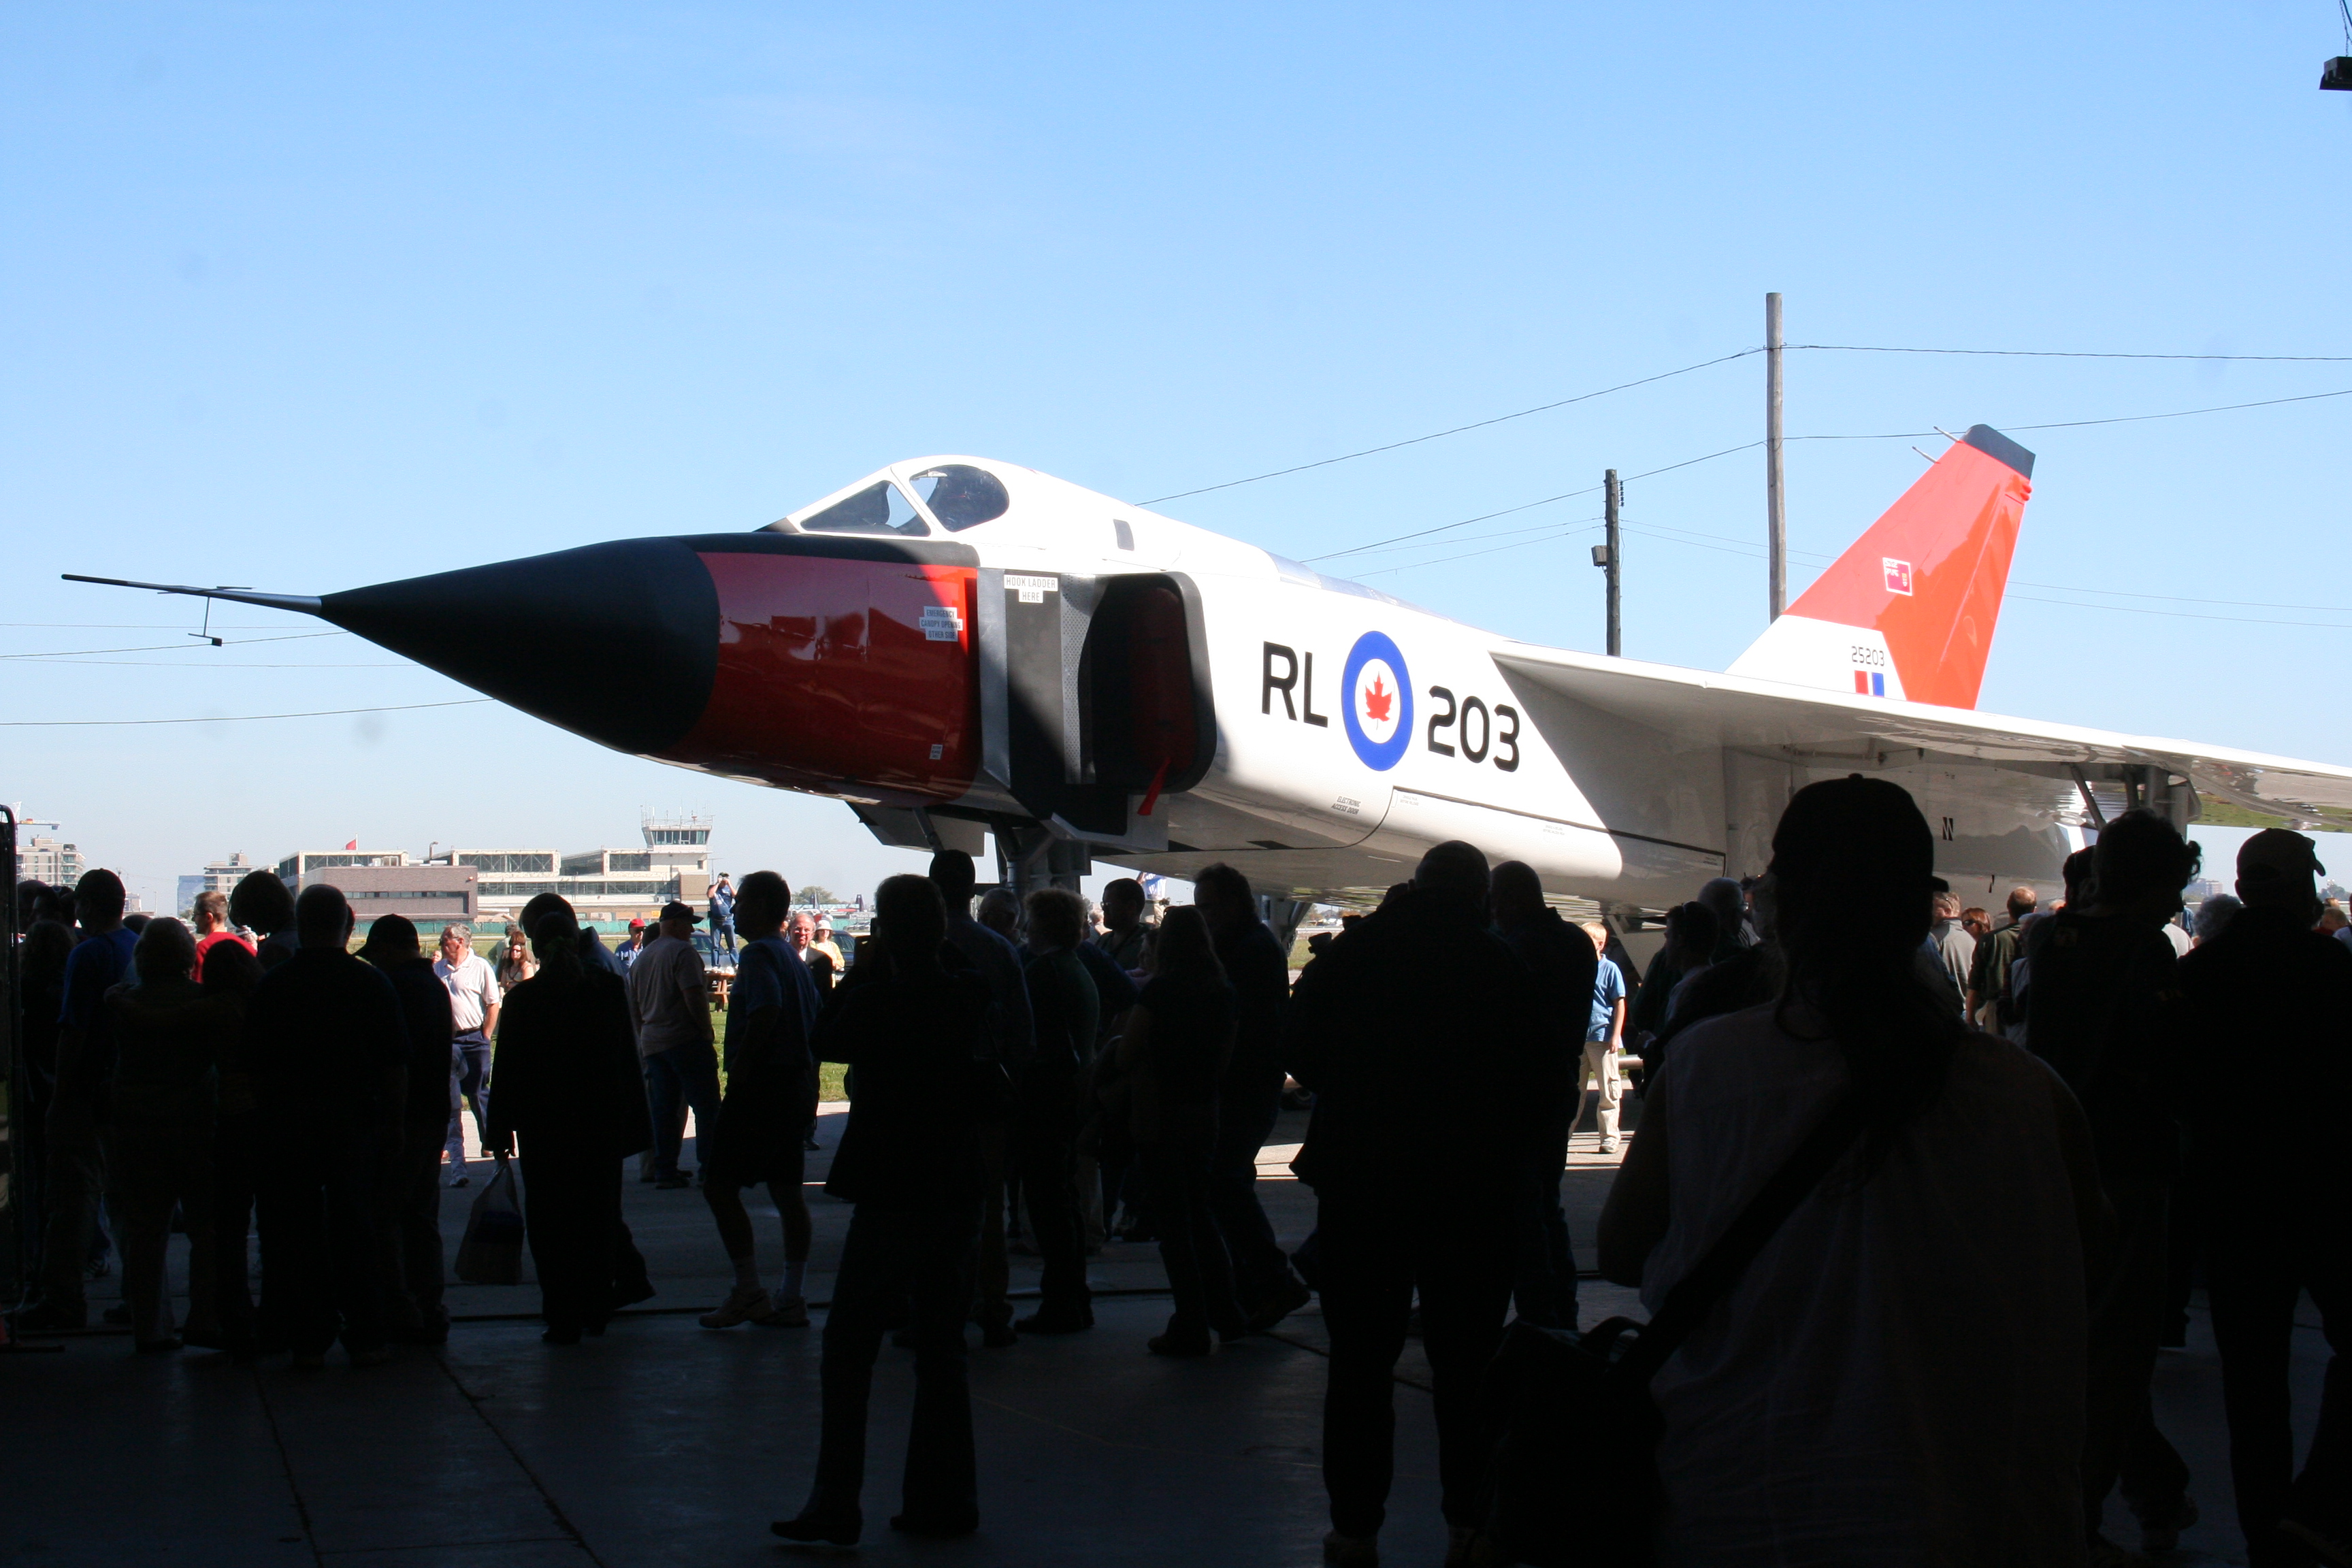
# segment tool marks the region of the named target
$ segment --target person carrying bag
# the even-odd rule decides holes
[[[521,1282],[521,1260],[525,1241],[525,1224],[516,1179],[510,1160],[502,1152],[497,1154],[495,1174],[472,1204],[465,1234],[454,1263],[454,1271],[460,1279],[472,1284],[512,1286]]]
[[[1485,1394],[1498,1434],[1490,1478],[1490,1503],[1483,1533],[1489,1563],[1521,1563],[1538,1568],[1632,1568],[1654,1560],[1650,1539],[1661,1500],[1655,1449],[1663,1424],[1649,1392],[1650,1380],[1732,1289],[1757,1254],[1853,1146],[1864,1125],[1858,1106],[1850,1098],[1838,1102],[1692,1270],[1672,1289],[1662,1310],[1646,1325],[1620,1315],[1584,1331],[1554,1330],[1515,1319],[1486,1378]]]
[[[1642,1288],[1652,1320],[1546,1342],[1518,1331],[1494,1383],[1506,1438],[1493,1457],[1487,1548],[1538,1564],[1704,1564],[1707,1568],[1880,1568],[1888,1563],[2000,1563],[2006,1568],[2080,1568],[2087,1291],[2105,1276],[2112,1226],[2082,1110],[2055,1072],[2015,1046],[1969,1028],[1923,971],[1937,844],[1915,802],[1892,782],[1853,775],[1799,790],[1780,821],[1756,909],[1789,963],[1778,1001],[1707,1019],[1681,1037],[1645,1101],[1643,1124],[1599,1221],[1599,1260],[1604,1278]]]

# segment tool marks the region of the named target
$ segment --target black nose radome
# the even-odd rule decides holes
[[[603,744],[638,754],[660,752],[685,737],[701,715],[716,679],[719,609],[716,590],[700,559],[683,540],[653,539],[605,543],[327,595],[315,614],[499,700]]]

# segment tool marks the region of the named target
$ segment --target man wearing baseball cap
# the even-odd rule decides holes
[[[646,922],[643,919],[632,918],[627,924],[628,939],[614,950],[614,955],[625,976],[639,952],[643,951],[648,940],[648,930]]]
[[[690,1105],[699,1129],[715,1127],[720,1099],[707,972],[690,939],[699,918],[688,904],[671,900],[660,911],[660,937],[644,947],[629,967],[628,987],[648,1089],[655,1138],[656,1185],[670,1190],[691,1184],[678,1170],[683,1108]]]
[[[2321,907],[2314,879],[2324,871],[2311,838],[2281,828],[2252,835],[2238,852],[2236,890],[2244,906],[2221,931],[2181,960],[2179,972],[2198,1037],[2223,1053],[2217,1064],[2253,1090],[2218,1097],[2195,1129],[2190,1179],[2183,1197],[2202,1201],[2210,1313],[2221,1364],[2237,1510],[2252,1563],[2294,1561],[2312,1549],[2331,1562],[2352,1561],[2352,1414],[2341,1350],[2352,1338],[2352,951],[2313,929]],[[2295,1475],[2288,1365],[2299,1294],[2308,1289],[2335,1356],[2324,1380],[2317,1433],[2302,1475]]]

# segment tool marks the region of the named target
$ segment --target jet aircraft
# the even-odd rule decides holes
[[[1548,889],[1633,913],[1685,900],[1705,878],[1760,872],[1782,805],[1809,781],[1859,771],[1901,783],[1937,828],[1938,872],[1972,897],[2020,881],[2053,890],[2064,857],[2120,809],[2148,804],[2186,824],[2207,798],[2299,819],[2352,805],[2352,768],[1973,711],[2030,488],[2033,454],[1980,425],[1954,445],[1722,675],[1499,637],[1237,541],[1013,464],[962,456],[899,462],[758,531],[611,542],[316,596],[74,577],[311,614],[597,743],[684,768],[839,799],[885,844],[981,851],[991,829],[1013,880],[1070,876],[1098,859],[1181,878],[1225,859],[1275,897],[1364,906],[1439,841],[1460,838],[1537,868]]]

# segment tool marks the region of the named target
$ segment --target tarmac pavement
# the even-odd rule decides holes
[[[700,1194],[629,1181],[625,1212],[661,1293],[599,1339],[559,1350],[540,1342],[535,1287],[450,1286],[455,1327],[445,1351],[404,1349],[385,1367],[295,1372],[282,1356],[247,1369],[209,1352],[140,1357],[121,1331],[66,1337],[64,1353],[0,1357],[0,1561],[24,1564],[331,1564],[359,1568],[640,1568],[791,1563],[835,1555],[775,1542],[766,1523],[798,1511],[814,1463],[820,1329],[703,1331],[693,1319],[723,1297],[730,1279]],[[1279,1566],[1317,1564],[1326,1517],[1319,1471],[1323,1325],[1311,1305],[1277,1330],[1198,1360],[1164,1361],[1143,1351],[1169,1310],[1156,1247],[1111,1243],[1088,1266],[1099,1297],[1094,1331],[971,1352],[984,1524],[968,1542],[909,1542],[890,1532],[911,1387],[911,1354],[886,1348],[876,1380],[862,1558],[877,1563]],[[2189,1458],[2203,1515],[2173,1563],[2243,1562],[2229,1500],[2218,1373],[2200,1302],[2189,1351],[2166,1354],[2155,1384],[2158,1422]],[[1390,1563],[1437,1564],[1444,1552],[1426,1367],[1413,1343],[1398,1371],[1397,1481],[1381,1549]],[[1283,1170],[1304,1124],[1287,1115],[1261,1163],[1261,1193],[1286,1248],[1312,1229],[1312,1197]],[[1580,1134],[1563,1192],[1579,1258],[1590,1265],[1594,1224],[1616,1161]],[[808,1295],[826,1298],[849,1210],[819,1192],[827,1154],[810,1156],[816,1236]],[[2326,1350],[2308,1310],[2295,1342],[2298,1404],[2305,1442]],[[1586,1279],[1583,1321],[1640,1310],[1631,1292]],[[442,1211],[452,1254],[487,1164],[474,1163],[475,1187],[447,1191]],[[752,1197],[765,1279],[782,1261],[773,1208]],[[1014,1289],[1034,1288],[1034,1261],[1014,1258]],[[111,1276],[93,1289],[92,1313],[115,1300]],[[820,1135],[829,1150],[843,1122],[828,1114]],[[2117,1511],[2117,1540],[2137,1540]]]

